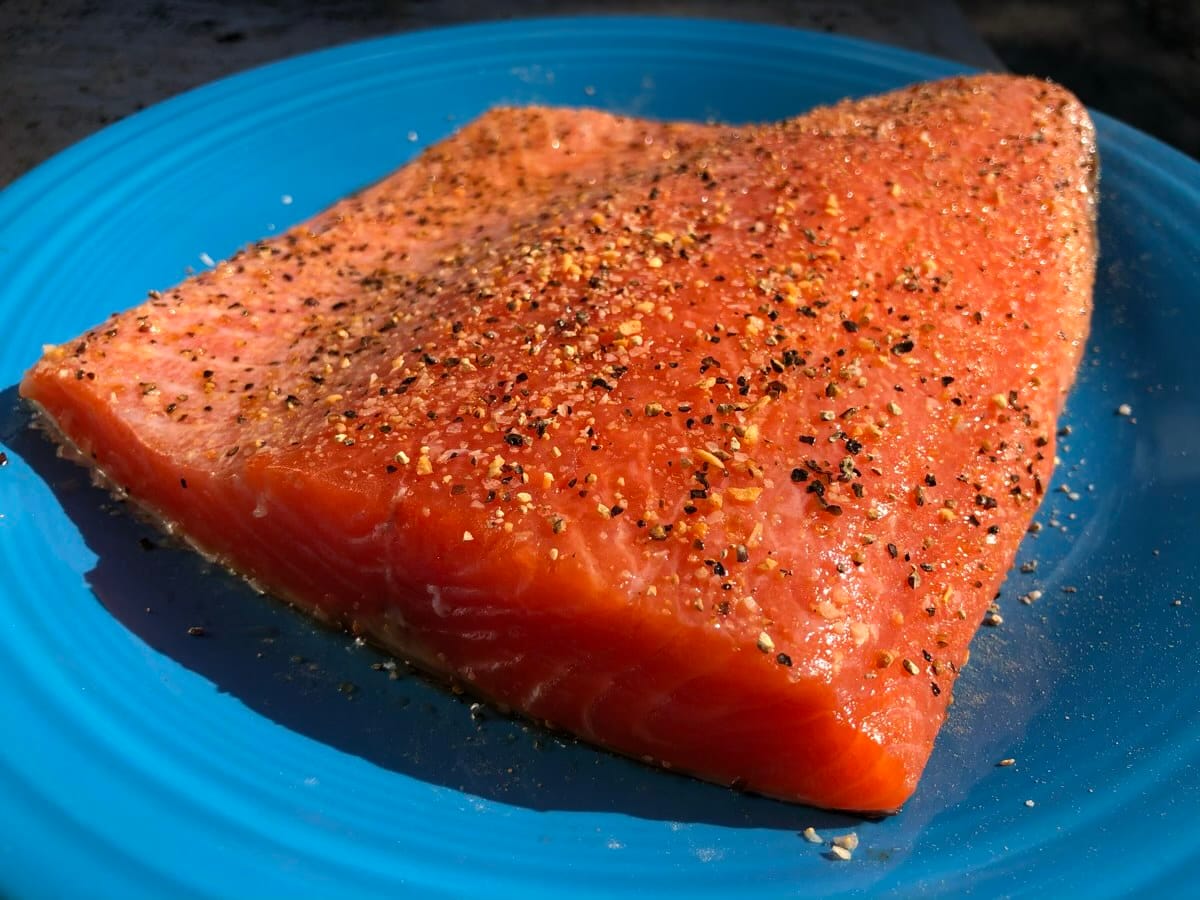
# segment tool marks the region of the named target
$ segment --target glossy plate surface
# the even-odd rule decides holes
[[[519,22],[413,34],[347,46],[279,63],[186,94],[109,128],[44,165],[0,194],[0,432],[7,458],[0,487],[0,894],[150,896],[478,895],[609,895],[626,888],[690,896],[892,894],[983,896],[1088,887],[1100,895],[1192,884],[1200,873],[1200,527],[1200,166],[1131,129],[1098,116],[1102,158],[1101,261],[1093,339],[1066,418],[1071,427],[1053,489],[1000,599],[1004,625],[981,632],[920,791],[900,815],[872,822],[756,799],[643,768],[478,709],[258,595],[135,522],[28,426],[14,386],[45,343],[61,341],[255,238],[275,232],[382,175],[496,102],[581,104],[652,116],[747,121],[789,116],[821,103],[961,71],[953,64],[865,43],[775,28],[694,21],[614,18]],[[834,863],[798,835],[809,824],[828,836],[855,830],[862,842],[851,863]]]

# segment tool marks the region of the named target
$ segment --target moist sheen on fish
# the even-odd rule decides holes
[[[1096,145],[1085,109],[1064,89],[1038,80],[991,75],[934,82],[756,127],[663,123],[576,109],[496,108],[370,188],[47,351],[22,380],[21,393],[130,500],[275,595],[372,641],[496,703],[625,755],[772,797],[853,811],[895,811],[911,794],[928,759],[978,624],[1008,568],[1052,474],[1056,421],[1087,340],[1095,259]]]

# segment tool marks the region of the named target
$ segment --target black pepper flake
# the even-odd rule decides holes
[[[792,667],[792,660],[788,654],[780,652],[776,656],[776,662],[780,665],[786,667]]]
[[[186,479],[181,477],[179,480],[180,485],[182,489],[187,489],[188,485]]]
[[[898,557],[898,547],[893,543],[889,543],[885,546],[890,557],[894,559]]]
[[[842,326],[844,330],[850,333],[856,333],[859,329],[857,323],[851,320],[847,319],[842,321]]]
[[[912,352],[915,347],[913,340],[905,340],[896,344],[891,347],[891,352],[896,355],[903,355]]]
[[[810,445],[814,445],[816,440],[815,436],[809,435],[801,435],[798,439],[800,443]]]
[[[531,440],[527,437],[514,432],[510,432],[505,435],[505,442],[511,446],[516,447],[526,446]]]
[[[808,473],[805,469],[797,467],[792,469],[790,476],[792,482],[798,483],[806,481],[808,477]]]
[[[940,696],[941,692],[940,686],[935,682],[931,682],[931,689],[933,696]]]
[[[739,563],[744,563],[749,561],[749,553],[745,545],[738,544],[735,549],[735,554],[736,558]]]

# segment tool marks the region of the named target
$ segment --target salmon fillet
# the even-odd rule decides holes
[[[1037,80],[986,75],[927,84],[762,126],[667,124],[571,109],[496,108],[377,184],[283,234],[261,242],[44,354],[19,388],[69,444],[141,508],[266,590],[507,708],[635,758],[777,798],[854,811],[896,811],[912,793],[930,754],[975,630],[1010,565],[1053,470],[1055,424],[1087,339],[1095,258],[1096,145],[1087,112],[1063,89]]]

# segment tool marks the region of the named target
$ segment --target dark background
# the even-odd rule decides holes
[[[859,36],[954,59],[976,66],[1052,77],[1077,93],[1089,105],[1150,133],[1195,158],[1200,158],[1200,0],[1091,0],[1082,4],[1057,0],[823,0],[751,0],[738,4],[711,0],[647,0],[607,3],[596,0],[494,0],[485,4],[462,0],[259,0],[225,3],[214,0],[0,0],[0,186],[107,124],[186,89],[270,60],[356,39],[480,19],[577,13],[652,13],[749,19]]]
[[[1056,0],[959,0],[959,5],[974,28],[1011,71],[1053,78],[1073,90],[1090,106],[1149,133],[1200,160],[1200,0],[1088,0],[1079,3]]]

